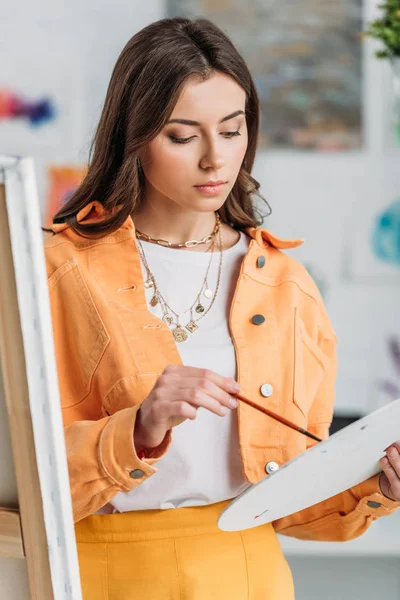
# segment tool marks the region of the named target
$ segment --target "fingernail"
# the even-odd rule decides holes
[[[235,398],[231,397],[229,400],[229,403],[232,408],[237,408],[238,404],[238,400]]]
[[[241,388],[241,384],[235,381],[231,384],[231,387],[232,391],[237,392],[239,392]]]
[[[226,415],[227,413],[228,412],[226,407],[222,406],[220,408],[220,412],[222,415]]]

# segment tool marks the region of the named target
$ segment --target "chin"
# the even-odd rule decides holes
[[[221,203],[221,199],[218,202],[214,199],[205,199],[200,204],[198,201],[189,207],[201,213],[206,213],[215,212],[219,210],[225,202],[225,198]]]
[[[194,198],[192,206],[198,208],[203,211],[211,211],[211,210],[215,211],[220,209],[225,203],[227,199],[229,194],[228,195],[224,194],[223,196],[218,195],[218,196],[209,197],[205,196],[199,198],[199,197]]]

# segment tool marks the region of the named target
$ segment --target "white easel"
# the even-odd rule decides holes
[[[0,156],[0,373],[4,386],[4,399],[0,397],[0,420],[9,433],[0,438],[0,556],[26,559],[31,599],[36,600],[82,600],[81,591],[61,412],[53,340],[39,207],[32,159]],[[16,491],[12,489],[16,481]]]

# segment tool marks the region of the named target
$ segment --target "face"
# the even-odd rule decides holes
[[[221,73],[216,73],[204,82],[193,78],[187,82],[171,115],[168,122],[163,129],[139,154],[146,179],[146,197],[152,201],[165,202],[175,209],[177,205],[198,212],[216,211],[222,206],[234,185],[246,152],[248,140],[245,113],[245,91],[231,78]],[[222,185],[200,187],[209,182],[223,181]]]

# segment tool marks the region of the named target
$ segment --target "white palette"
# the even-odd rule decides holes
[[[385,449],[394,442],[400,439],[400,399],[395,401],[342,429],[323,442],[318,443],[313,447],[284,465],[280,469],[249,488],[232,501],[219,517],[218,526],[222,531],[235,531],[252,528],[286,516],[318,503],[364,481],[382,470],[378,461],[384,456]]]

